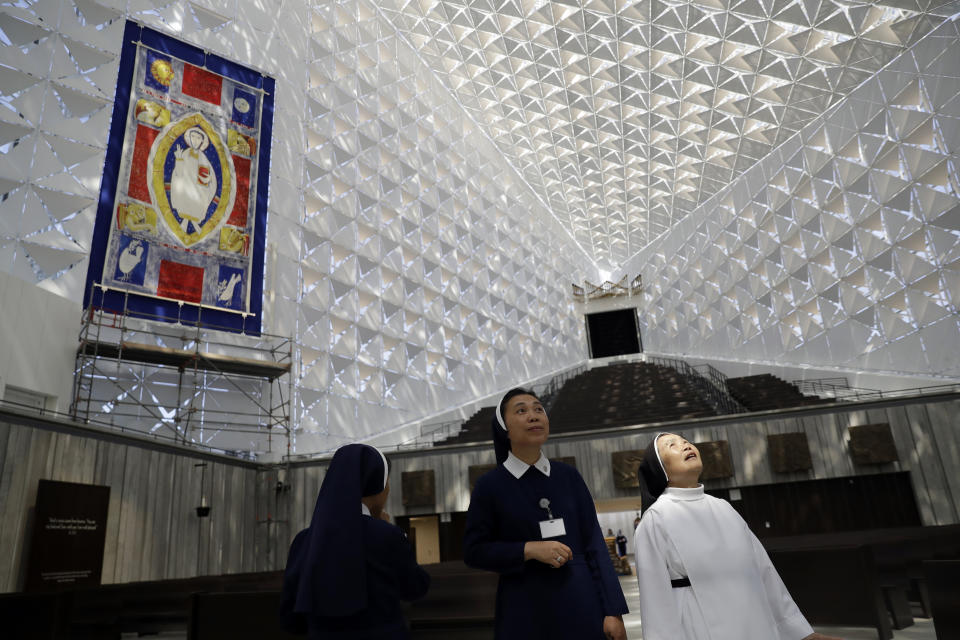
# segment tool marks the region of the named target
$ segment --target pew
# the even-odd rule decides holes
[[[3,636],[20,640],[56,640],[63,636],[64,612],[64,599],[57,593],[26,594],[22,593],[12,593],[8,594],[0,594],[0,620],[3,624]]]
[[[180,632],[187,629],[190,615],[192,594],[200,592],[219,592],[279,590],[282,579],[281,572],[238,574],[108,585],[95,588],[79,589],[67,593],[68,624],[72,638],[119,638],[120,633],[157,634],[168,632]]]
[[[285,632],[280,625],[280,609],[281,591],[255,591],[244,592],[194,593],[191,598],[189,620],[187,636],[188,640],[261,640],[265,638],[280,640],[291,640],[302,637]]]
[[[497,583],[497,574],[471,569],[461,562],[448,562],[424,566],[431,576],[431,589],[424,598],[404,606],[413,640],[433,640],[443,638],[456,638],[460,640],[489,640],[493,637],[495,596]],[[249,640],[264,638],[294,638],[279,628],[280,590],[272,591],[196,593],[191,596],[188,630],[188,640]]]
[[[839,546],[826,549],[795,549],[767,550],[770,558],[795,602],[811,624],[876,627],[879,640],[888,640],[893,637],[890,619],[886,608],[872,551],[869,546]]]
[[[850,531],[771,538],[761,540],[769,552],[780,550],[825,550],[841,546],[868,546],[871,551],[884,602],[892,618],[892,628],[902,629],[913,624],[910,601],[918,602],[924,616],[931,616],[927,585],[922,566],[924,560],[939,558],[960,558],[960,525],[946,525],[926,527],[905,527],[859,531]]]
[[[191,595],[196,592],[279,591],[283,572],[276,572],[208,576],[185,579],[107,585],[67,590],[55,593],[14,593],[0,595],[0,618],[11,632],[9,637],[26,639],[119,640],[122,634],[154,635],[166,632],[182,632],[187,629],[191,610]]]
[[[931,609],[936,636],[940,640],[949,640],[960,638],[960,583],[957,578],[960,573],[960,560],[926,560],[922,564],[928,590]]]
[[[800,608],[813,624],[876,627],[880,640],[891,639],[891,621],[884,602],[884,585],[905,585],[904,580],[919,580],[930,590],[929,603],[937,626],[955,624],[958,596],[949,571],[957,572],[955,563],[934,576],[930,572],[945,565],[928,562],[937,558],[960,558],[960,525],[941,527],[921,527],[772,538],[762,540],[774,564]],[[254,616],[265,625],[277,622],[282,571],[102,586],[53,594],[8,594],[0,597],[0,617],[14,632],[10,637],[43,640],[95,638],[119,640],[122,633],[157,634],[166,631],[187,631],[191,638],[246,637],[241,634],[257,628],[254,623],[239,625],[239,616]],[[459,561],[424,566],[433,580],[428,596],[405,607],[414,640],[453,638],[468,640],[489,640],[493,635],[497,575],[473,569]],[[281,631],[268,630],[256,636],[282,638]],[[226,621],[234,616],[241,631],[215,621]],[[948,626],[942,637],[958,637],[955,626]],[[210,627],[203,621],[215,620]]]
[[[410,604],[406,610],[413,640],[436,640],[451,638],[466,640],[492,640],[494,629],[495,599],[498,579],[497,574],[470,568],[460,561],[452,561],[423,567],[431,576],[431,587],[424,598]]]

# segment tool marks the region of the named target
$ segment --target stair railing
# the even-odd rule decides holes
[[[697,393],[721,415],[743,413],[748,411],[744,406],[730,395],[726,387],[726,376],[720,371],[708,364],[693,366],[682,360],[657,356],[647,356],[647,362],[671,368],[678,372],[693,390]]]

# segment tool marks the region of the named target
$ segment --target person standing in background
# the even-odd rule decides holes
[[[617,553],[618,557],[623,557],[627,555],[627,539],[622,530],[618,529],[616,540]]]
[[[384,509],[389,492],[387,460],[377,448],[361,444],[350,444],[338,449],[331,461],[319,493],[310,526],[295,537],[290,549],[283,581],[281,621],[286,631],[308,635],[310,639],[405,640],[409,635],[400,602],[422,598],[429,588],[430,577],[416,562],[414,549],[402,531],[391,523]]]

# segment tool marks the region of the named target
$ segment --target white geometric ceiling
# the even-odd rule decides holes
[[[629,273],[641,273],[644,282],[643,337],[648,350],[801,365],[815,363],[856,371],[875,370],[911,375],[960,376],[960,72],[960,20],[954,17],[854,91],[842,103],[815,120],[625,265]]]
[[[697,1],[595,0],[382,0],[378,6],[457,96],[461,104],[472,115],[602,270],[612,271],[695,208],[941,23],[956,7],[934,0],[897,0],[881,3],[833,0],[703,0]]]

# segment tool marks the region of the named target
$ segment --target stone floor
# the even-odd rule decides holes
[[[621,576],[620,582],[631,613],[624,617],[628,640],[642,640],[642,626],[638,610],[638,586],[635,576]],[[815,630],[824,634],[848,640],[877,640],[878,636],[876,630],[871,628],[856,627],[815,626]],[[914,625],[902,630],[895,630],[893,640],[936,640],[932,619],[916,618]]]

